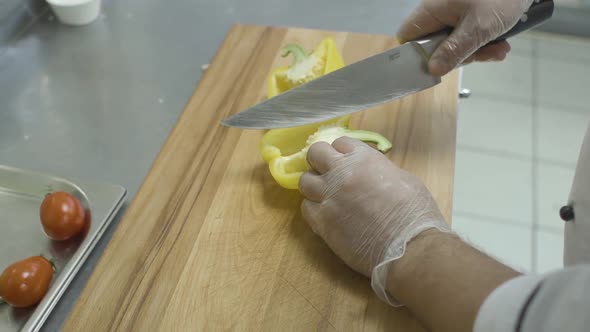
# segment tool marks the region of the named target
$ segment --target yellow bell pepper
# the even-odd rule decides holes
[[[260,143],[260,149],[263,159],[268,163],[271,174],[278,184],[287,189],[298,189],[299,180],[302,174],[310,169],[307,160],[307,151],[312,144],[321,141],[331,143],[339,137],[346,136],[369,142],[376,143],[379,150],[385,152],[391,148],[391,143],[384,137],[377,133],[359,130],[353,130],[349,128],[351,116],[347,116],[319,123],[296,127],[270,130],[266,132]],[[280,68],[272,72],[269,78],[267,96],[271,98],[283,92],[343,67],[344,63],[332,38],[325,38],[311,54],[307,55],[301,46],[292,44],[285,46],[283,56],[293,55],[294,59],[292,66]]]
[[[299,180],[302,174],[311,169],[307,161],[307,153],[310,146],[317,142],[323,141],[330,144],[338,138],[345,136],[377,144],[377,149],[383,152],[388,151],[392,146],[390,142],[380,134],[368,131],[358,130],[353,130],[348,128],[350,116],[317,124],[312,124],[298,127],[270,130],[263,137],[260,144],[260,149],[264,160],[268,163],[271,174],[278,184],[287,189],[298,189]]]
[[[293,63],[291,66],[279,68],[273,71],[269,78],[267,96],[271,98],[283,92],[343,67],[344,63],[333,39],[329,37],[322,40],[315,50],[310,54],[306,54],[305,50],[299,45],[293,44],[285,45],[282,56],[285,57],[289,55],[293,55]]]

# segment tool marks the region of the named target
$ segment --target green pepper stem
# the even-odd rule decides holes
[[[292,66],[293,66],[305,60],[308,56],[306,53],[305,49],[300,45],[296,44],[289,44],[283,47],[283,52],[282,57],[286,57],[290,55],[291,53],[293,56],[293,61]]]
[[[377,149],[382,152],[386,152],[392,148],[392,145],[390,141],[380,134],[374,132],[362,130],[347,130],[344,136],[360,140],[360,141],[374,143],[377,145]]]
[[[43,258],[49,262],[52,267],[53,272],[56,272],[57,268],[54,258],[49,258],[42,254],[39,254],[39,256]]]

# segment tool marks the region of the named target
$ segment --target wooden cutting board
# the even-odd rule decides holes
[[[263,132],[232,129],[219,126],[222,119],[262,100],[266,90],[266,78],[271,69],[290,62],[280,57],[280,48],[287,43],[296,42],[311,50],[324,36],[333,36],[347,64],[397,45],[392,37],[339,32],[237,25],[232,28],[171,133],[98,264],[65,326],[65,331],[208,331],[228,330],[251,331],[418,331],[422,328],[407,310],[388,307],[373,294],[368,280],[347,268],[309,228],[300,213],[301,196],[295,191],[288,191],[276,185],[258,152],[258,144]],[[394,142],[389,159],[421,177],[432,192],[446,218],[450,221],[452,203],[458,88],[458,74],[454,71],[437,87],[386,105],[354,115],[354,127],[380,132]]]

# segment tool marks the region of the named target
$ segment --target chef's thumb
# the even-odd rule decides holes
[[[443,76],[459,65],[464,60],[474,53],[482,45],[479,39],[473,31],[469,31],[465,28],[464,23],[455,28],[448,38],[441,43],[432,55],[429,64],[429,69],[432,74],[438,76]]]

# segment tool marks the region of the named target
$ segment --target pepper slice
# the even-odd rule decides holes
[[[293,55],[293,65],[286,67],[282,67],[275,70],[270,74],[268,81],[267,97],[271,98],[281,93],[326,74],[341,68],[345,65],[332,37],[324,38],[311,54],[307,54],[305,50],[300,45],[292,44],[286,45],[283,49],[283,57]]]
[[[263,158],[269,165],[269,169],[273,177],[279,185],[287,189],[298,189],[299,180],[303,173],[311,169],[307,161],[307,153],[309,149],[314,143],[322,141],[326,142],[330,144],[338,138],[345,136],[376,144],[378,150],[385,152],[389,150],[392,146],[390,142],[380,134],[373,132],[361,130],[355,130],[348,128],[348,123],[351,117],[347,117],[323,123],[291,128],[270,130],[262,137],[260,148]]]
[[[319,123],[296,127],[270,130],[265,133],[260,142],[260,149],[263,159],[268,163],[271,174],[277,183],[286,189],[298,189],[299,180],[302,174],[311,169],[307,161],[307,152],[312,144],[321,141],[331,143],[339,137],[346,136],[369,142],[376,143],[379,150],[385,152],[391,148],[391,143],[384,137],[377,133],[359,130],[354,130],[349,128],[351,116],[347,116]],[[269,78],[267,96],[271,98],[283,92],[343,67],[344,63],[332,38],[325,38],[309,56],[301,46],[292,44],[285,46],[283,56],[293,55],[294,59],[292,66],[280,68],[272,72]]]

